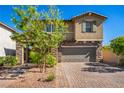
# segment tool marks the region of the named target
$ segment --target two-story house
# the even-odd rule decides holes
[[[65,21],[68,25],[69,29],[68,27],[69,32],[67,33],[66,34],[65,39],[63,43],[59,48],[58,55],[58,61],[61,62],[90,62],[88,61],[92,62],[101,61],[103,58],[102,53],[102,49],[103,31],[103,23],[106,19],[106,17],[102,15],[95,13],[91,12],[87,12],[87,13],[82,14],[78,16],[73,17],[71,20],[67,20]]]
[[[68,31],[65,35],[65,38],[63,42],[58,49],[54,49],[52,50],[53,52],[56,56],[58,60],[58,62],[91,62],[102,61],[103,57],[102,54],[102,50],[103,32],[103,23],[106,19],[106,17],[102,15],[95,13],[91,12],[87,12],[87,13],[82,14],[78,16],[76,16],[69,20],[64,20],[65,22],[68,26]],[[16,48],[16,55],[19,56],[20,60],[21,63],[25,62],[23,61],[24,55],[24,51],[21,50],[17,43]],[[50,28],[52,29],[51,26]]]

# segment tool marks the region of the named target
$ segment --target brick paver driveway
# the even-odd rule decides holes
[[[58,87],[73,87],[78,88],[82,87],[89,88],[101,87],[105,88],[105,87],[109,88],[120,87],[124,87],[124,70],[120,68],[114,67],[112,67],[108,65],[100,63],[94,62],[62,62],[64,63],[59,63],[59,67],[57,67],[57,77],[58,75],[57,83]]]

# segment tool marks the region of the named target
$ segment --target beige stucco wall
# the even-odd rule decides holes
[[[12,32],[4,27],[0,25],[0,56],[6,56],[5,49],[12,50],[16,50],[16,42],[11,39],[10,37],[12,34]]]
[[[68,32],[74,32],[74,22],[72,21],[68,21],[70,22],[65,22],[68,27]]]
[[[119,62],[119,56],[117,56],[114,52],[113,54],[112,50],[108,49],[103,49],[103,62],[106,63],[113,64],[117,65]]]
[[[83,17],[75,19],[74,22],[75,20],[75,39],[78,41],[101,41],[103,38],[103,29],[102,25],[103,21],[101,18],[94,16],[83,16]],[[86,32],[82,32],[81,25],[83,21],[87,21],[85,20],[91,20],[96,21],[97,27],[97,31],[95,32],[88,32],[90,33]]]
[[[75,28],[74,30],[74,25],[73,21],[68,21],[70,22],[65,22],[68,27],[67,31],[65,35],[65,39],[63,40],[66,40],[69,41],[67,40],[71,41],[75,39],[75,32],[74,34],[75,30],[74,32]]]

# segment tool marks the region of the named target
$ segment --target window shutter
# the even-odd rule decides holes
[[[96,23],[97,22],[93,23],[93,32],[96,32],[97,31],[97,27]]]
[[[83,22],[82,25],[82,32],[86,32],[86,22]]]

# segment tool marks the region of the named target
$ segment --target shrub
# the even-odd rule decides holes
[[[40,58],[39,53],[32,51],[31,51],[29,55],[29,57],[32,63],[34,63],[38,64],[40,60]]]
[[[52,67],[57,64],[56,58],[51,54],[48,54],[47,57],[46,61],[46,65],[49,67]]]
[[[49,75],[47,77],[46,81],[53,81],[55,78],[55,74],[53,73],[49,73]]]
[[[119,66],[124,66],[124,58],[121,58],[119,62]]]
[[[4,57],[0,57],[0,66],[3,66],[4,64]]]
[[[4,59],[4,65],[13,66],[17,65],[18,59],[14,56],[6,56]]]
[[[115,54],[123,56],[124,54],[124,36],[121,36],[116,38],[112,40],[111,41],[110,46]]]
[[[103,48],[104,49],[110,49],[112,48],[108,45],[104,45]]]

